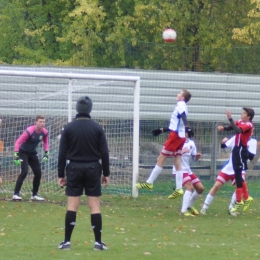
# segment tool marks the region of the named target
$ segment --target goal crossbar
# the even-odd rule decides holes
[[[13,76],[17,76],[38,77],[60,78],[75,79],[93,79],[108,80],[129,81],[139,82],[139,88],[140,86],[140,77],[138,76],[124,76],[114,75],[94,74],[90,74],[72,73],[44,72],[36,71],[32,71],[12,70],[0,70],[0,75]]]

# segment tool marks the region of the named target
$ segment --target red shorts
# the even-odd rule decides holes
[[[223,184],[224,184],[230,180],[231,180],[233,186],[234,184],[235,186],[235,177],[234,173],[233,175],[228,175],[222,172],[220,172],[216,179],[218,181],[222,183]],[[242,177],[244,181],[245,179],[245,173],[242,173]]]
[[[193,173],[190,175],[187,173],[183,173],[183,185],[182,183],[183,187],[187,182],[191,182],[193,185],[201,181],[200,180],[196,175],[196,174]]]
[[[196,174],[192,173],[190,176],[188,173],[183,173],[183,181],[182,185],[184,186],[186,183],[191,182],[193,184],[195,184],[201,182],[199,178],[198,178]],[[175,173],[174,175],[176,175]]]
[[[186,137],[182,138],[178,136],[178,133],[171,131],[168,137],[168,138],[164,144],[163,148],[161,152],[164,156],[175,156],[183,154],[181,152],[184,144],[186,140]]]

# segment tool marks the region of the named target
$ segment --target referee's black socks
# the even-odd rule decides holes
[[[70,241],[73,230],[76,224],[76,212],[72,211],[67,210],[69,211],[66,212],[65,221],[65,238],[64,242],[66,242]]]
[[[95,238],[95,241],[99,243],[101,243],[102,224],[102,218],[101,213],[97,213],[95,214],[91,214],[91,223]]]

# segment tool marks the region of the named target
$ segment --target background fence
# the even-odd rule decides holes
[[[140,180],[145,180],[155,164],[167,135],[163,134],[157,137],[151,136],[151,131],[156,128],[168,126],[170,117],[176,101],[176,96],[182,88],[187,88],[192,94],[192,98],[188,104],[189,110],[188,120],[195,133],[194,139],[198,149],[202,154],[202,161],[191,163],[195,173],[205,180],[213,180],[224,162],[229,156],[229,150],[219,148],[223,137],[230,137],[233,132],[226,132],[218,133],[216,129],[218,124],[228,124],[225,114],[226,109],[230,109],[235,120],[239,119],[242,111],[242,107],[247,106],[254,108],[256,115],[254,119],[255,129],[254,137],[259,140],[260,130],[260,94],[259,90],[260,78],[255,75],[189,72],[152,71],[120,69],[79,68],[43,67],[16,67],[2,66],[1,69],[9,69],[75,73],[141,76],[140,113],[140,155],[139,160]],[[8,110],[15,111],[16,107],[11,105],[6,108],[3,104],[13,102],[13,95],[22,99],[27,95],[24,90],[31,86],[29,92],[37,96],[37,90],[47,96],[49,91],[54,91],[57,85],[62,88],[67,82],[57,80],[48,82],[48,88],[43,84],[36,88],[26,80],[16,77],[12,77],[7,80],[2,77],[0,81],[0,118],[8,119]],[[1,128],[0,139],[11,146],[4,147],[3,154],[5,168],[12,162],[12,146],[20,131],[26,127],[16,117],[11,125],[16,129],[10,132],[10,125]],[[93,116],[102,114],[104,118],[112,113],[119,113],[129,105],[123,103],[121,107],[112,102],[108,102],[97,93],[93,108]],[[120,135],[119,131],[129,129],[132,123],[121,118],[109,123],[109,133],[116,132]],[[111,162],[126,167],[121,163],[131,167],[131,155],[125,161],[125,155],[120,148],[116,153],[112,148]],[[165,169],[159,179],[168,181],[171,176],[172,160],[168,159]],[[248,171],[248,178],[255,179],[260,177],[259,170],[260,166],[257,161],[252,171]],[[57,99],[53,108],[48,106],[48,111],[58,111],[66,106]],[[55,125],[55,121],[47,120],[47,124],[56,134],[60,131]],[[116,100],[123,100],[122,90],[119,86],[114,94]],[[11,161],[5,164],[5,159]],[[35,109],[33,106],[26,109]],[[43,107],[41,113],[45,113]],[[27,124],[30,118],[26,118]],[[32,81],[39,83],[36,79]],[[18,110],[18,115],[22,112]]]
[[[210,72],[249,74],[260,74],[260,64],[258,58],[260,54],[260,46],[238,46],[214,48],[204,47],[195,47],[179,46],[175,44],[165,44],[150,42],[137,41],[134,46],[130,40],[126,39],[121,43],[110,43],[104,42],[102,47],[90,46],[88,51],[83,51],[77,50],[71,59],[69,65],[72,66],[95,67],[100,67],[136,69],[164,70],[181,71]]]

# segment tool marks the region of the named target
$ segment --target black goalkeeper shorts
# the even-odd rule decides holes
[[[85,195],[90,196],[97,197],[101,196],[101,179],[102,169],[101,165],[98,161],[96,162],[85,163],[75,162],[71,162],[67,165],[66,170],[67,185],[66,188],[66,195],[74,197],[83,195],[83,190],[85,190]]]

